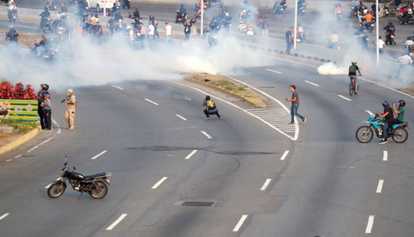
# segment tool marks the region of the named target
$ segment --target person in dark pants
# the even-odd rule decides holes
[[[378,144],[384,144],[388,143],[387,138],[388,133],[388,129],[390,126],[390,122],[394,119],[393,110],[389,105],[388,101],[384,101],[382,104],[384,108],[384,113],[378,113],[378,116],[381,118],[385,118],[386,120],[384,124],[383,132],[382,135],[382,139],[380,143]]]
[[[42,105],[44,98],[44,94],[49,94],[48,92],[49,86],[46,84],[41,84],[40,87],[40,89],[37,96],[38,96],[38,113],[40,120],[42,130],[46,128],[44,118],[44,110],[42,106]]]
[[[50,95],[48,94],[44,94],[44,100],[42,104],[43,109],[44,113],[44,117],[45,129],[47,130],[51,130],[51,122],[52,124],[51,115],[52,113],[51,108],[51,104]]]
[[[298,113],[299,102],[299,98],[298,94],[296,90],[296,86],[295,85],[291,85],[290,88],[291,93],[292,91],[292,99],[285,98],[287,102],[292,102],[291,109],[291,122],[287,125],[293,125],[294,123],[294,117],[295,115],[302,119],[303,123],[306,123],[306,118],[299,114]]]
[[[183,24],[184,24],[184,28],[185,38],[188,42],[190,38],[192,24],[190,20],[191,19],[187,19]]]
[[[220,116],[217,108],[214,101],[212,100],[211,99],[209,95],[207,95],[204,100],[203,102],[203,106],[207,107],[206,108],[204,111],[204,113],[206,116],[205,120],[210,120],[210,116],[208,115],[212,115],[216,114],[219,119],[222,119],[222,117]]]
[[[286,52],[287,54],[291,54],[291,49],[293,41],[293,27],[290,27],[288,31],[286,33],[286,38],[287,48]]]

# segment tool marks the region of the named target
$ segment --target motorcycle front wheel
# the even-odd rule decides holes
[[[66,186],[64,183],[53,183],[48,189],[47,193],[50,198],[57,198],[59,197],[65,192]]]
[[[399,127],[394,130],[394,133],[392,137],[393,141],[397,143],[404,143],[408,138],[408,134],[407,130],[402,127]]]
[[[374,134],[372,128],[369,126],[362,126],[358,128],[356,132],[356,139],[361,143],[366,143],[370,142],[373,138]]]
[[[108,191],[108,187],[105,182],[101,181],[96,181],[98,182],[94,182],[94,184],[92,188],[92,191],[89,191],[90,196],[96,199],[101,199],[105,197]]]

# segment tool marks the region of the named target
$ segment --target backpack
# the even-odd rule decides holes
[[[349,72],[352,73],[356,73],[356,66],[355,65],[351,65],[349,68]]]
[[[215,103],[213,100],[208,100],[207,103],[207,108],[210,109],[215,109],[216,108]]]

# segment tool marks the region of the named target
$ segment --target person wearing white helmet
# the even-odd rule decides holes
[[[66,99],[65,97],[64,101],[67,105],[67,109],[65,114],[65,118],[68,124],[68,129],[70,130],[74,130],[75,127],[74,122],[75,114],[77,107],[78,103],[76,97],[73,92],[73,89],[68,89],[67,92]]]

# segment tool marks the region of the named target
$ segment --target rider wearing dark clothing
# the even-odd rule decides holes
[[[382,144],[386,144],[387,142],[388,128],[393,125],[390,125],[390,124],[394,119],[393,110],[389,105],[388,101],[384,101],[382,104],[384,108],[384,113],[380,114],[379,113],[379,117],[385,118],[384,126],[382,136],[382,141],[379,143]]]
[[[7,31],[6,38],[5,40],[9,39],[9,41],[17,43],[18,41],[18,35],[17,31],[13,28],[12,27],[9,31],[8,33]]]
[[[140,17],[140,13],[137,7],[135,7],[135,9],[133,13],[134,19],[138,19],[137,18],[139,19]]]
[[[386,26],[382,29],[386,30],[387,34],[386,35],[386,43],[389,42],[391,43],[391,41],[390,37],[392,36],[389,34],[395,32],[395,27],[392,23],[392,21],[389,21],[387,26]]]
[[[47,20],[50,16],[50,13],[47,7],[45,7],[45,10],[38,16],[41,16],[40,28],[42,29],[45,24]]]
[[[183,14],[181,13],[186,13],[187,12],[185,7],[183,6],[185,5],[181,5],[180,9],[179,10],[180,13]]]

